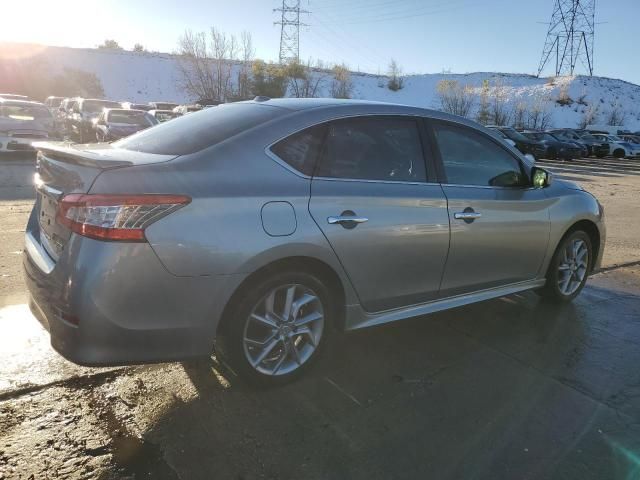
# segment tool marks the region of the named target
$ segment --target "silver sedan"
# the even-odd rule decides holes
[[[430,110],[380,103],[323,99],[260,99],[199,111],[110,144],[79,145],[38,143],[37,199],[27,227],[24,265],[34,313],[50,332],[52,346],[66,358],[83,365],[110,365],[178,360],[219,353],[245,378],[267,384],[286,382],[303,372],[318,358],[334,332],[369,327],[528,290],[562,303],[578,296],[591,272],[599,266],[605,242],[604,212],[597,199],[575,184],[555,179],[487,129],[465,119]]]

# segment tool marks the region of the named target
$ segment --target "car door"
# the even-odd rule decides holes
[[[453,123],[431,120],[433,141],[437,146],[438,160],[443,190],[447,199],[451,233],[450,249],[441,287],[441,296],[451,296],[534,279],[541,274],[540,270],[548,247],[550,229],[549,210],[551,201],[542,189],[533,188],[525,167],[520,159],[491,136],[479,130]]]
[[[428,301],[437,297],[449,243],[449,224],[445,199],[441,186],[435,182],[434,168],[425,168],[422,123],[414,117],[383,116],[363,116],[337,120],[328,124],[325,143],[311,185],[309,209],[313,218],[326,237],[349,277],[364,308],[369,311],[379,311]]]

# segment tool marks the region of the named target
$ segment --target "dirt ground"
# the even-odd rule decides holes
[[[640,225],[628,216],[640,211],[640,161],[583,159],[572,163],[542,162],[559,176],[579,182],[598,196],[605,207],[608,232],[603,271],[593,277],[576,302],[563,307],[547,304],[528,292],[390,325],[339,336],[324,360],[305,379],[278,389],[258,390],[246,386],[214,358],[197,362],[108,369],[86,369],[65,361],[51,350],[46,333],[29,314],[20,263],[25,223],[31,207],[33,162],[28,159],[0,159],[0,382],[0,479],[80,478],[227,479],[386,479],[390,478],[485,479],[628,479],[640,477],[640,265]]]

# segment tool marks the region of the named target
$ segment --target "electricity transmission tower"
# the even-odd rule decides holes
[[[595,16],[595,0],[554,0],[554,8],[538,70],[538,77],[542,73],[546,65],[555,57],[555,75],[573,75],[578,61],[585,67],[589,75],[593,75],[594,63],[593,55]]]
[[[273,23],[281,26],[281,31],[279,60],[280,64],[299,60],[299,40],[300,26],[308,26],[300,21],[300,15],[310,13],[300,8],[300,0],[282,0],[282,4],[281,8],[274,9],[274,12],[281,12],[281,20]]]

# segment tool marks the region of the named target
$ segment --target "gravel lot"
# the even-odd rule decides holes
[[[291,479],[463,478],[486,479],[598,479],[637,478],[640,473],[640,314],[640,225],[628,216],[640,210],[640,161],[586,159],[573,162],[540,162],[562,177],[577,181],[597,195],[605,207],[608,232],[603,271],[593,277],[576,303],[563,307],[545,304],[533,293],[520,294],[378,328],[342,335],[309,377],[283,388],[261,391],[249,388],[213,359],[190,363],[107,369],[85,369],[66,362],[50,349],[47,336],[28,312],[20,262],[25,223],[32,204],[32,158],[1,157],[0,166],[0,479],[18,478]]]

